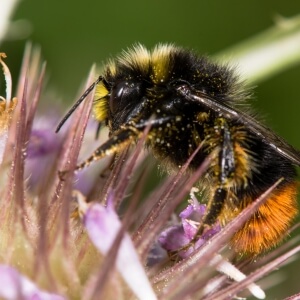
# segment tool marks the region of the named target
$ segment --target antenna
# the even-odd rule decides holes
[[[103,80],[103,77],[101,76],[99,76],[97,80],[93,83],[92,84],[83,94],[76,102],[63,118],[58,125],[55,132],[58,133],[61,128],[68,119],[81,103],[89,94],[94,88],[97,84]]]

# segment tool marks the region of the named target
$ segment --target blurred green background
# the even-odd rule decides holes
[[[31,29],[26,39],[9,39],[2,44],[2,51],[8,54],[7,64],[11,67],[13,76],[17,76],[26,40],[30,40],[34,43],[41,46],[43,58],[47,61],[48,79],[46,90],[53,90],[56,96],[57,103],[61,102],[66,106],[70,104],[78,94],[79,87],[84,81],[91,65],[95,62],[100,66],[102,62],[136,42],[141,42],[149,48],[159,42],[169,42],[195,49],[198,53],[214,54],[246,39],[272,26],[276,15],[291,17],[300,13],[300,1],[269,0],[265,1],[258,0],[246,1],[234,0],[220,1],[212,0],[184,1],[180,0],[166,1],[95,1],[91,0],[79,1],[59,1],[23,0],[18,6],[13,16],[13,20],[26,19]],[[259,84],[255,91],[255,98],[253,105],[266,116],[268,123],[272,128],[296,147],[300,149],[299,128],[300,94],[300,64],[295,66]],[[281,299],[288,295],[299,291],[299,271],[300,265],[299,261],[282,270],[288,279],[283,283],[274,286],[267,299]]]
[[[13,16],[14,20],[26,19],[31,27],[31,32],[27,38],[41,47],[44,59],[48,62],[48,86],[56,90],[57,101],[70,103],[78,93],[79,86],[85,79],[91,65],[95,62],[99,66],[109,58],[136,42],[141,42],[149,48],[159,42],[169,42],[196,49],[199,53],[214,54],[248,38],[268,28],[274,24],[274,17],[278,15],[290,17],[300,13],[300,1],[240,1],[236,0],[218,1],[153,1],[149,2],[133,1],[95,1],[91,0],[79,1],[54,1],[22,0]],[[267,116],[269,123],[278,133],[282,135],[292,144],[300,148],[300,141],[297,135],[300,87],[298,83],[300,76],[300,66],[298,65],[265,82],[256,88],[254,105]],[[17,74],[24,47],[24,40],[12,40],[4,43],[1,49],[9,55],[7,62],[12,68],[13,75]]]

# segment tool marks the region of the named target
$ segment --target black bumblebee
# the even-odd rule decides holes
[[[114,60],[109,61],[102,74],[77,102],[58,126],[57,131],[92,89],[96,88],[94,104],[94,113],[97,120],[108,127],[110,131],[110,138],[96,150],[90,158],[77,168],[82,168],[95,160],[120,151],[126,146],[137,141],[147,126],[151,125],[145,144],[163,164],[170,168],[180,168],[202,142],[202,147],[189,166],[191,171],[195,170],[208,155],[212,156],[211,163],[206,175],[200,183],[209,195],[207,212],[201,230],[212,225],[218,220],[223,224],[231,220],[280,178],[285,178],[259,209],[233,237],[232,243],[236,251],[255,255],[276,245],[286,232],[297,212],[296,194],[297,190],[295,165],[300,165],[300,153],[266,127],[260,124],[243,106],[249,95],[232,68],[209,61],[206,57],[197,56],[194,52],[171,45],[162,44],[149,51],[140,44],[123,53]]]

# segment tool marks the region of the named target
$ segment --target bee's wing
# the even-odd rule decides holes
[[[225,103],[224,103],[212,98],[201,92],[190,88],[182,88],[177,91],[191,101],[195,102],[200,103],[206,107],[211,109],[216,112],[228,119],[237,121],[245,125],[247,129],[256,135],[261,140],[269,145],[274,149],[282,156],[288,159],[293,163],[300,166],[300,152],[294,148],[268,128],[258,122],[257,120],[241,111],[231,107]]]

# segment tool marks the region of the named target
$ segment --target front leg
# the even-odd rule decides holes
[[[122,126],[119,130],[111,134],[111,137],[107,141],[94,151],[92,155],[87,159],[76,167],[76,170],[80,170],[88,166],[93,162],[101,159],[109,155],[116,154],[123,150],[124,148],[132,143],[135,143],[138,139],[142,137],[144,130],[149,127],[150,132],[146,139],[146,140],[151,138],[151,131],[156,129],[160,127],[166,127],[167,123],[176,121],[176,117],[168,117],[161,117],[154,119],[144,120],[140,120],[137,122],[133,121],[129,121],[126,125]]]

